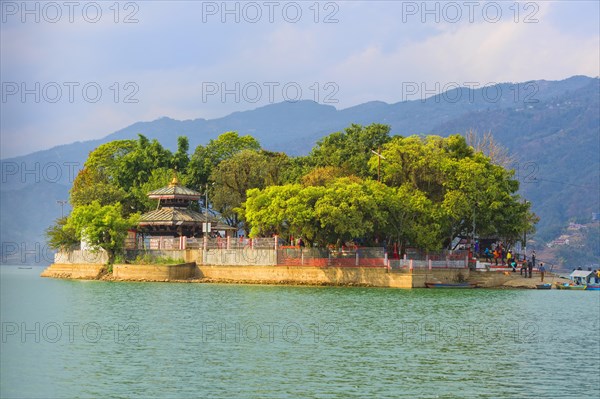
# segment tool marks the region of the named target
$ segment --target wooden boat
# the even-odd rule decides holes
[[[600,284],[596,283],[594,284],[589,284],[586,286],[586,290],[595,290],[600,291]]]
[[[557,289],[572,290],[584,290],[586,289],[586,285],[571,285],[567,283],[562,283],[556,282],[555,284]]]
[[[430,282],[425,282],[425,286],[428,288],[474,288],[478,285],[474,283],[465,282],[461,283],[452,283]]]
[[[536,287],[538,289],[550,289],[552,288],[552,284],[546,283],[542,284],[537,284]]]

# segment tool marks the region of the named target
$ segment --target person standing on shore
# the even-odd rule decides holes
[[[525,278],[527,275],[527,265],[528,263],[525,256],[524,255],[524,259],[522,261],[520,269],[520,275],[522,276],[524,272],[525,274]]]
[[[529,263],[528,261],[528,278],[532,278],[532,272],[534,265],[534,259],[532,255],[532,259]]]
[[[491,263],[491,260],[492,254],[489,248],[490,247],[486,247],[484,251],[484,255],[486,260],[487,261]]]
[[[539,268],[541,280],[542,283],[544,280],[545,270],[545,266],[544,266],[543,262],[541,262]]]
[[[498,260],[500,256],[500,252],[498,247],[497,246],[493,253],[493,255],[496,267],[498,264]]]

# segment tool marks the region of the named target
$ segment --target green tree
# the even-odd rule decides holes
[[[126,197],[125,191],[110,180],[104,168],[96,168],[85,166],[78,174],[75,179],[72,187],[70,191],[70,202],[73,207],[91,204],[95,200],[105,205],[121,201]]]
[[[127,230],[135,226],[139,218],[139,214],[133,214],[126,218],[122,217],[122,207],[120,203],[102,206],[97,200],[88,205],[79,206],[73,209],[71,214],[63,228],[67,231],[74,231],[78,240],[84,239],[94,250],[102,249],[107,252],[110,265],[114,262],[115,255],[123,249],[125,239],[127,235]]]
[[[419,137],[395,137],[383,147],[382,153],[386,160],[381,166],[383,182],[393,187],[407,186],[424,194],[431,202],[430,217],[440,235],[437,240],[447,246],[457,237],[471,237],[475,228],[476,235],[486,237],[495,237],[510,242],[517,240],[525,230],[531,231],[535,216],[530,213],[529,206],[516,193],[518,189],[518,183],[513,177],[513,172],[492,163],[489,157],[467,145],[465,138],[459,135],[453,135],[446,138],[437,136]],[[376,168],[376,156],[369,161],[372,171]]]
[[[390,216],[381,201],[386,198],[383,194],[384,190],[393,191],[382,184],[369,180],[365,181],[355,178],[344,177],[336,180],[325,186],[304,186],[297,184],[267,187],[263,190],[255,189],[248,191],[248,197],[243,206],[243,215],[251,227],[250,236],[277,234],[284,237],[293,236],[302,236],[309,244],[316,243],[321,246],[347,241],[353,238],[373,237],[379,228],[384,229]]]
[[[239,136],[237,132],[227,132],[222,134],[216,139],[211,139],[206,146],[199,145],[190,159],[188,166],[185,184],[192,188],[199,189],[207,183],[214,168],[222,161],[231,157],[235,154],[244,150],[252,150],[256,151],[260,150],[260,144],[256,139],[249,135],[243,136]]]
[[[317,200],[314,207],[315,216],[320,224],[319,236],[321,243],[343,243],[355,238],[363,238],[372,237],[376,232],[376,228],[385,225],[388,214],[377,200],[381,197],[374,192],[382,188],[364,181],[359,181],[349,178],[340,178],[327,187],[322,197]]]
[[[188,155],[189,147],[189,143],[188,138],[184,136],[180,136],[178,139],[178,146],[177,150],[175,154],[173,154],[172,165],[171,167],[179,172],[185,173],[186,170],[190,161],[189,154]]]
[[[318,239],[320,225],[315,216],[314,207],[319,198],[324,195],[325,187],[303,187],[299,184],[288,184],[281,186],[269,186],[262,190],[256,188],[247,191],[247,200],[243,203],[239,212],[251,228],[250,237],[278,235],[282,237],[301,236],[311,243]]]
[[[379,124],[375,123],[365,127],[359,125],[353,124],[342,132],[337,132],[329,135],[318,141],[308,157],[312,166],[319,167],[333,166],[345,170],[347,174],[353,174],[362,178],[375,177],[368,167],[368,162],[372,155],[372,150],[376,151],[390,140],[390,126]]]
[[[84,165],[85,168],[98,171],[108,178],[110,182],[115,182],[115,177],[119,172],[121,159],[136,148],[137,144],[135,140],[117,140],[102,144],[90,153]]]
[[[172,155],[170,151],[166,149],[155,139],[150,141],[144,136],[140,134],[138,140],[134,149],[118,159],[118,168],[116,171],[115,178],[119,186],[127,191],[133,187],[138,187],[147,182],[154,169],[163,168],[172,168]]]
[[[313,169],[308,173],[301,177],[301,183],[305,186],[326,186],[331,184],[339,178],[344,177],[348,177],[350,176],[347,171],[339,167],[333,166],[326,166],[322,167],[317,167]],[[360,179],[356,177],[354,178],[360,180]]]
[[[48,245],[51,249],[56,249],[65,250],[73,247],[79,244],[80,240],[77,235],[75,230],[71,227],[67,225],[68,217],[63,217],[57,219],[53,225],[46,229],[45,234],[47,239]]]
[[[427,250],[439,250],[442,245],[440,241],[441,227],[434,213],[435,209],[433,203],[425,193],[406,184],[396,188],[380,184],[378,195],[382,197],[377,200],[386,213],[386,221],[380,228],[381,234],[390,242],[398,242],[400,252],[404,251],[408,245]]]
[[[248,234],[249,229],[243,222],[236,211],[247,198],[247,190],[254,188],[265,188],[266,186],[279,184],[281,171],[287,160],[287,156],[265,151],[243,150],[236,153],[229,158],[222,161],[214,168],[209,181],[214,182],[210,194],[213,206],[225,219],[230,225],[244,228]]]

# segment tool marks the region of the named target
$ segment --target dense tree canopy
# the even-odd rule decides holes
[[[180,138],[178,152],[174,155],[156,140],[149,141],[145,136],[139,135],[138,140],[119,140],[103,144],[91,153],[83,168],[76,177],[70,193],[70,201],[73,207],[88,205],[97,200],[102,206],[121,202],[125,216],[136,212],[140,213],[151,209],[152,203],[147,198],[147,192],[168,184],[167,176],[173,177],[173,170],[177,170],[179,166],[185,166],[189,160],[186,153],[188,148],[187,138]]]
[[[413,189],[423,192],[434,204],[433,213],[441,228],[441,240],[446,247],[456,236],[472,236],[474,227],[479,236],[501,238],[507,241],[516,241],[525,230],[531,230],[528,219],[529,204],[525,203],[516,193],[518,189],[518,183],[513,177],[513,173],[493,163],[490,158],[468,146],[464,137],[459,135],[453,135],[446,138],[437,136],[419,137],[395,137],[383,147],[382,154],[386,160],[381,164],[382,181],[391,186],[407,185]],[[371,168],[375,168],[376,160],[372,158],[370,162]]]
[[[218,166],[221,161],[231,158],[235,154],[244,150],[252,150],[257,151],[261,148],[259,142],[251,136],[239,136],[237,132],[227,132],[222,134],[216,139],[211,139],[206,146],[199,145],[196,149],[189,162],[186,175],[184,182],[189,187],[198,189],[208,183],[211,174],[214,168]]]
[[[353,124],[342,132],[337,132],[329,135],[318,141],[308,158],[313,167],[320,167],[331,166],[343,169],[349,174],[353,174],[364,178],[373,177],[377,177],[368,169],[368,163],[373,154],[372,151],[376,151],[391,139],[389,135],[390,130],[390,126],[379,124],[372,124],[366,127],[355,124]]]
[[[365,127],[353,124],[343,131],[334,133],[319,140],[307,157],[289,157],[285,154],[265,151],[254,137],[227,132],[203,146],[198,146],[190,158],[188,138],[179,137],[177,151],[173,153],[140,134],[137,140],[121,140],[103,144],[93,151],[75,180],[71,192],[72,214],[48,230],[51,241],[56,248],[85,234],[91,243],[114,253],[120,249],[117,243],[138,214],[155,208],[156,202],[147,198],[147,192],[167,185],[175,172],[184,185],[202,192],[208,190],[210,206],[232,225],[243,229],[252,237],[277,234],[285,238],[302,236],[308,243],[324,246],[352,240],[365,244],[398,242],[402,249],[409,245],[425,249],[448,247],[455,238],[475,236],[500,239],[510,242],[518,240],[524,231],[532,232],[537,218],[530,211],[530,204],[517,195],[518,185],[512,172],[497,164],[481,150],[469,145],[463,136],[389,136],[389,125],[373,124]]]
[[[264,188],[271,185],[281,184],[281,171],[286,164],[288,157],[284,154],[261,151],[247,150],[234,153],[230,158],[221,161],[213,170],[210,177],[212,184],[211,197],[213,206],[227,221],[230,225],[243,228],[248,232],[250,228],[240,221],[237,210],[246,199],[246,191],[253,188]]]
[[[299,184],[290,184],[282,186],[270,186],[263,190],[255,189],[249,191],[247,200],[244,206],[244,215],[251,228],[250,236],[259,236],[277,234],[283,236],[301,236],[309,242],[322,246],[358,239],[365,244],[372,244],[387,239],[403,239],[421,247],[432,249],[439,247],[437,230],[433,224],[429,215],[431,203],[422,193],[409,191],[406,187],[394,188],[372,180],[364,180],[354,177],[341,177],[324,186],[303,186]]]
[[[411,245],[427,249],[446,247],[457,237],[495,237],[510,242],[518,240],[525,231],[532,231],[532,222],[536,221],[529,211],[530,205],[517,196],[518,184],[511,172],[491,162],[490,158],[468,146],[463,136],[455,135],[445,138],[435,136],[421,137],[417,136],[384,138],[388,131],[377,126],[372,127],[380,135],[382,161],[376,154],[360,151],[354,145],[354,141],[344,141],[352,135],[359,135],[366,130],[356,125],[346,134],[336,133],[322,140],[310,156],[322,160],[314,164],[325,165],[313,169],[301,179],[303,186],[291,184],[248,192],[248,199],[244,206],[244,216],[252,228],[251,235],[280,234],[303,234],[307,240],[321,244],[350,239],[398,241],[402,246]],[[382,184],[374,182],[380,167]],[[298,198],[305,198],[302,204],[293,202]],[[300,219],[296,217],[296,212],[305,215]],[[333,143],[341,147],[334,150]]]

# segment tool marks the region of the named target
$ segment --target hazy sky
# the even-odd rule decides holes
[[[209,2],[201,1],[70,2],[2,1],[1,42],[1,158],[6,158],[77,141],[100,138],[137,121],[167,116],[178,119],[214,118],[276,102],[304,99],[344,108],[373,100],[395,102],[433,95],[452,85],[484,86],[498,82],[519,82],[535,79],[559,80],[575,75],[598,76],[600,67],[599,10],[598,1],[539,1],[535,2],[491,1],[424,2],[398,1],[305,1]]]

